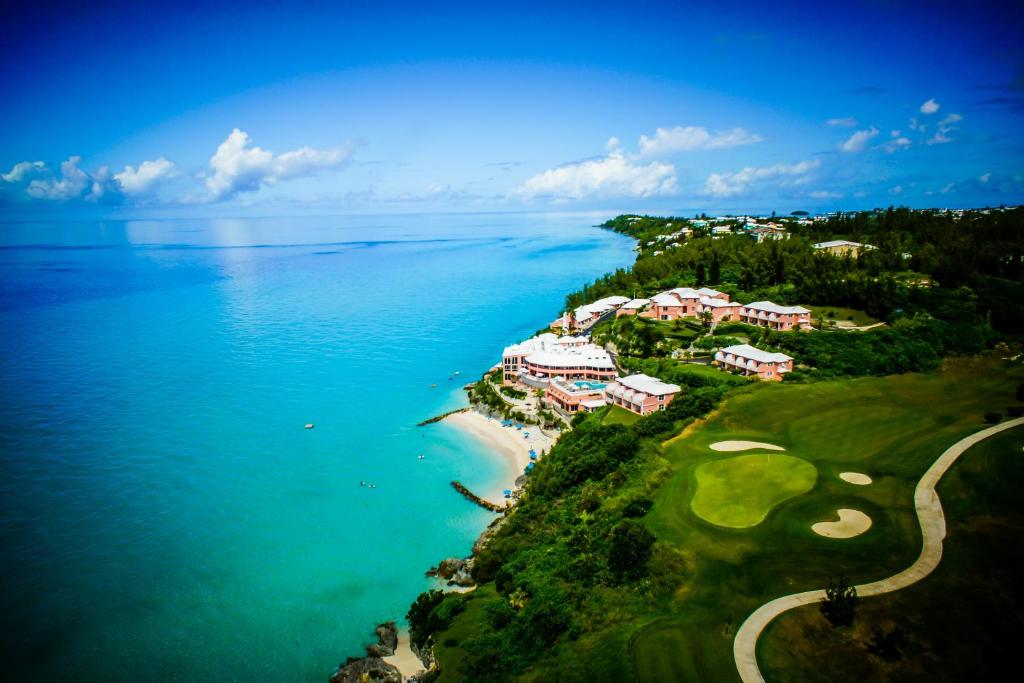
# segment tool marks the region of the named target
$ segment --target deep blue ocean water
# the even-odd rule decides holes
[[[557,314],[566,292],[632,259],[632,241],[592,227],[594,216],[475,215],[131,221],[0,224],[0,546],[4,563],[0,605],[4,670],[20,680],[324,681],[343,657],[359,653],[380,620],[402,617],[413,598],[430,585],[423,571],[445,556],[466,554],[491,515],[462,500],[448,485],[453,478],[483,489],[507,476],[507,466],[448,425],[417,428],[415,422],[465,403],[460,387],[499,360],[502,346],[530,335]]]

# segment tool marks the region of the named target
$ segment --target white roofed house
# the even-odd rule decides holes
[[[681,388],[677,385],[665,383],[659,379],[642,374],[638,374],[620,378],[608,384],[604,389],[605,399],[608,404],[618,406],[640,415],[645,415],[664,410],[679,392]]]
[[[614,295],[600,299],[589,304],[582,305],[573,310],[571,314],[567,313],[550,324],[552,328],[570,332],[583,331],[587,330],[606,316],[630,301],[629,297]]]
[[[725,369],[737,372],[745,376],[756,376],[760,379],[778,381],[782,380],[784,374],[793,370],[793,358],[783,353],[765,351],[746,344],[741,344],[722,348],[715,354],[714,363]]]
[[[745,305],[739,308],[739,320],[745,323],[769,328],[774,330],[783,331],[794,329],[811,329],[810,310],[800,306],[782,306],[769,301],[757,301]]]
[[[710,312],[710,321],[715,323],[734,320],[738,319],[740,310],[743,306],[737,302],[731,302],[726,299],[703,296],[700,302],[700,310],[702,317],[705,312]]]
[[[863,251],[876,249],[874,245],[860,243],[846,240],[833,240],[814,244],[814,249],[821,251],[826,251],[829,253],[840,256],[850,255],[856,258]]]
[[[649,308],[644,314],[645,317],[650,317],[659,320],[674,320],[680,317],[684,314],[684,304],[676,295],[670,292],[662,292],[651,297]]]
[[[576,349],[591,346],[589,337],[583,336],[566,336],[560,337],[552,333],[544,333],[519,343],[504,348],[502,356],[503,385],[511,385],[518,381],[520,370],[526,367],[525,359],[529,355],[541,351],[563,351],[569,349]]]
[[[650,304],[650,299],[642,298],[636,298],[622,305],[616,312],[616,317],[620,317],[630,315],[637,315]]]

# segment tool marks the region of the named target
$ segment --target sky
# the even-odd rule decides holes
[[[242,2],[224,3],[75,3],[58,1],[0,8],[4,60],[0,78],[0,219],[518,211],[693,213],[847,210],[895,205],[948,208],[1024,203],[1024,2],[923,2],[537,3]]]

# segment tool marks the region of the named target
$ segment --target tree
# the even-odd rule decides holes
[[[427,640],[438,628],[443,626],[435,616],[434,611],[445,599],[445,592],[438,590],[430,590],[420,594],[411,606],[406,616],[410,630],[410,641],[419,647],[423,647]]]
[[[847,626],[853,624],[856,606],[858,600],[856,587],[849,585],[847,577],[842,573],[836,583],[830,578],[828,586],[825,590],[826,595],[820,606],[820,611],[834,627]]]
[[[700,288],[706,284],[706,269],[703,261],[697,263],[695,275],[696,285]]]
[[[712,311],[705,309],[700,315],[701,320],[704,327],[709,327],[713,319]]]
[[[630,520],[624,520],[613,529],[610,540],[611,544],[608,561],[609,569],[618,579],[623,581],[634,580],[643,576],[647,573],[647,563],[651,555],[655,537],[642,523]]]

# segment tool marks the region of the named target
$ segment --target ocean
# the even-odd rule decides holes
[[[418,421],[466,403],[461,387],[500,360],[501,347],[529,336],[559,313],[565,293],[633,259],[632,241],[592,226],[594,215],[473,215],[0,223],[0,546],[4,563],[0,603],[3,668],[16,680],[149,681],[324,681],[346,656],[360,654],[379,621],[402,618],[415,595],[431,586],[423,571],[446,556],[464,556],[492,515],[466,502],[448,484],[454,479],[485,489],[509,473],[501,460],[449,425],[415,426]]]

